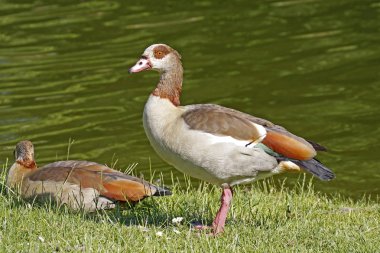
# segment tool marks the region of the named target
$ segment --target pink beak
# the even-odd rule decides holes
[[[152,66],[149,60],[146,56],[142,56],[138,62],[132,67],[130,68],[128,72],[131,73],[135,73],[150,69],[152,68]]]

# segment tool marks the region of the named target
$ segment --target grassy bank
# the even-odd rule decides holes
[[[191,230],[190,224],[195,221],[211,222],[219,204],[220,188],[203,185],[197,188],[173,186],[173,196],[147,199],[133,207],[121,210],[88,214],[81,212],[73,213],[63,208],[59,209],[51,205],[40,205],[27,203],[12,194],[5,194],[4,182],[4,167],[0,182],[0,252],[163,252],[380,252],[380,207],[378,203],[365,200],[354,201],[340,197],[327,197],[313,191],[311,182],[303,183],[292,189],[280,187],[271,187],[272,183],[263,183],[252,185],[256,187],[236,187],[232,209],[228,217],[226,230],[223,235],[215,238]],[[177,217],[184,217],[180,223],[175,223],[171,220]]]

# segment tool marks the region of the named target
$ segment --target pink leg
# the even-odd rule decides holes
[[[222,193],[221,200],[221,205],[219,209],[213,222],[213,234],[216,235],[224,231],[225,222],[227,217],[227,215],[233,195],[232,188],[228,187],[224,188]]]

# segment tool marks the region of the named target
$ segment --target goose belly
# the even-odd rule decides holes
[[[29,180],[27,177],[23,182],[21,189],[21,193],[23,198],[28,199],[36,199],[42,202],[48,202],[53,201],[59,204],[66,204],[70,209],[77,210],[81,209],[92,212],[96,210],[113,208],[114,206],[113,202],[105,198],[101,197],[96,189],[90,188],[83,188],[78,185],[62,182],[48,181],[37,181]]]
[[[157,154],[166,162],[174,167],[178,170],[192,177],[207,181],[211,183],[215,183],[215,176],[211,174],[204,168],[196,165],[193,160],[191,156],[184,154],[173,142],[180,142],[181,138],[173,132],[169,135],[170,130],[160,132],[156,130],[155,124],[150,121],[148,117],[144,117],[144,129],[149,140],[151,145]],[[162,136],[170,136],[169,138],[174,140],[169,141]]]

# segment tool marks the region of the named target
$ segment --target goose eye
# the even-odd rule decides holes
[[[156,51],[154,54],[155,58],[159,59],[163,58],[164,54],[162,51]]]

